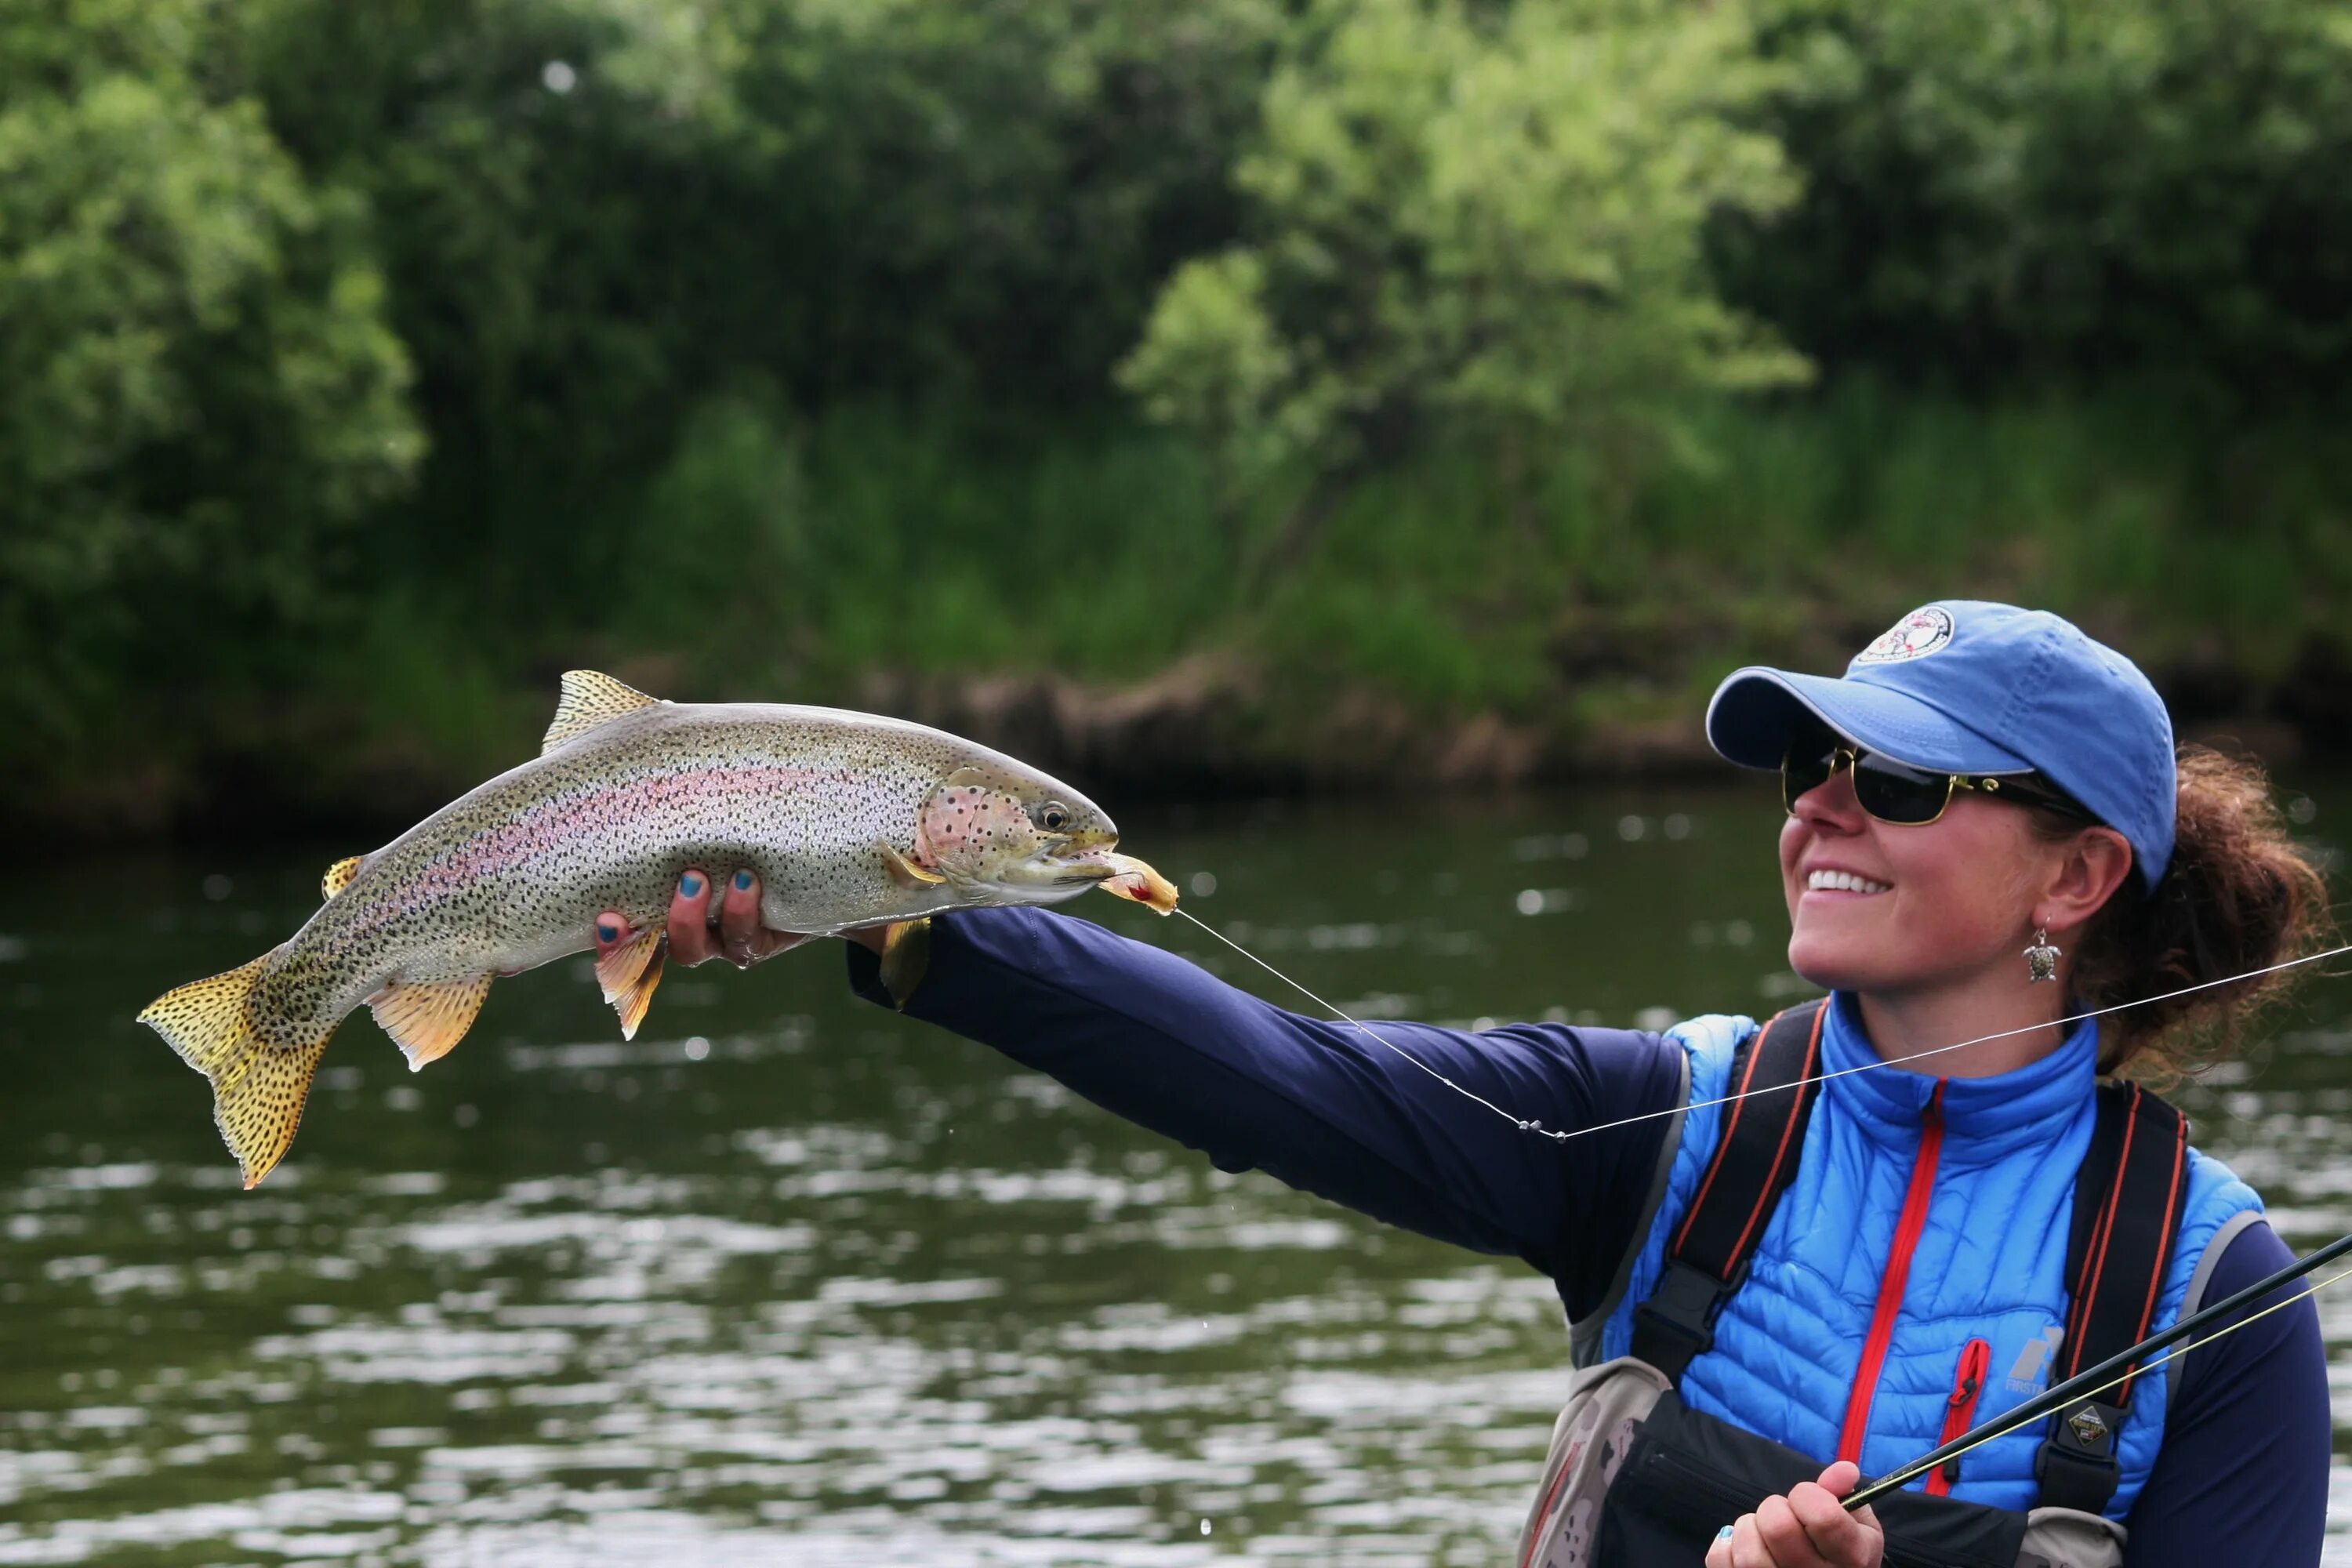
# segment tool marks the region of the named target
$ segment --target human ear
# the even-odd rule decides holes
[[[2113,828],[2091,826],[2054,847],[2057,852],[2052,873],[2032,911],[2033,923],[2054,931],[2069,931],[2086,921],[2113,897],[2133,871],[2134,853],[2127,840]]]

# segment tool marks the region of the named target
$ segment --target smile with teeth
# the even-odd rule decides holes
[[[1816,868],[1809,874],[1806,886],[1808,891],[1834,890],[1868,894],[1881,893],[1889,889],[1890,885],[1871,880],[1851,872],[1833,868]]]

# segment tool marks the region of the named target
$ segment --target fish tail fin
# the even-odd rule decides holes
[[[207,1076],[215,1093],[216,1124],[241,1168],[246,1188],[252,1189],[279,1162],[292,1141],[313,1076],[333,1026],[301,1038],[297,1031],[268,1028],[269,1020],[256,1018],[254,989],[272,954],[266,954],[239,968],[170,990],[142,1011],[137,1020],[154,1028],[188,1065]]]

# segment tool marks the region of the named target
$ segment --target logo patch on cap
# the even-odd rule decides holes
[[[1947,646],[1955,626],[1951,616],[1940,606],[1927,605],[1911,612],[1853,658],[1853,665],[1885,664],[1925,657]]]

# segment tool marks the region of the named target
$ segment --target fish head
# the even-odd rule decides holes
[[[1113,875],[1102,854],[1118,842],[1118,829],[1106,812],[1077,792],[1041,773],[1005,761],[966,764],[948,775],[931,791],[921,809],[914,841],[921,864],[954,883],[1006,901],[1047,902],[1076,894]]]

